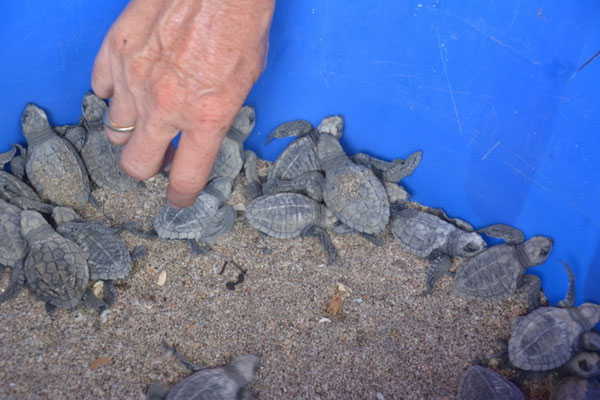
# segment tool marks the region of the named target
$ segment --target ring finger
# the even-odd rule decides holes
[[[134,99],[129,90],[121,86],[115,88],[114,96],[109,100],[109,107],[107,111],[107,120],[105,120],[105,131],[110,140],[114,143],[120,145],[126,144],[130,139],[133,129],[129,130],[125,128],[134,127],[138,118]]]

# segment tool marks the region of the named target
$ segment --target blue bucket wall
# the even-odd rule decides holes
[[[542,277],[545,291],[553,303],[563,297],[567,276],[558,260],[565,259],[576,272],[577,301],[592,300],[600,302],[600,132],[600,58],[577,70],[600,49],[600,8],[592,1],[569,2],[557,1],[486,1],[482,2],[442,1],[387,2],[309,1],[280,1],[277,5],[271,35],[271,49],[267,68],[247,100],[257,108],[258,124],[247,145],[265,159],[273,160],[290,140],[278,140],[265,147],[263,143],[270,130],[283,121],[304,117],[315,123],[328,114],[341,113],[346,116],[346,129],[342,142],[350,153],[365,151],[384,158],[403,157],[417,149],[424,150],[423,162],[415,174],[404,181],[416,201],[446,209],[450,215],[464,218],[478,227],[502,221],[522,229],[527,235],[544,234],[555,238],[555,248],[548,262],[532,271]],[[0,3],[3,23],[0,27],[0,123],[2,127],[0,151],[8,150],[10,143],[23,140],[18,119],[27,100],[47,108],[53,124],[76,122],[83,93],[88,89],[93,61],[104,35],[127,1],[85,2],[64,0],[57,2],[20,1]]]

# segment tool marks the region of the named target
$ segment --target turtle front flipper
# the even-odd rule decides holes
[[[0,304],[13,298],[19,293],[25,282],[25,276],[23,272],[23,263],[21,262],[11,268],[11,273],[8,285],[2,293],[0,293]],[[7,267],[7,266],[0,264],[0,277]]]
[[[313,236],[317,238],[319,242],[323,247],[328,255],[328,265],[333,264],[337,260],[338,256],[337,250],[334,245],[328,233],[321,227],[317,225],[311,225],[303,229],[300,236],[303,237]]]
[[[279,138],[296,137],[303,136],[309,133],[314,129],[311,123],[305,120],[293,120],[281,124],[276,127],[269,135],[265,142],[265,145],[271,142],[275,138]]]
[[[573,271],[570,267],[566,262],[561,260],[567,272],[569,283],[566,295],[562,300],[557,303],[557,306],[563,308],[570,308],[574,306],[575,294],[575,290],[574,283],[575,279]]]
[[[144,245],[138,245],[130,252],[130,256],[132,260],[133,261],[145,257],[147,253],[147,247]]]
[[[10,163],[10,168],[13,175],[19,179],[23,180],[25,176],[25,171],[26,157],[27,151],[22,145],[18,144],[14,144],[15,147],[19,149],[21,155],[13,157]]]
[[[495,224],[479,229],[477,232],[486,234],[488,236],[497,238],[505,240],[509,244],[516,244],[523,243],[525,239],[523,233],[518,229],[505,224]]]
[[[6,152],[2,153],[0,153],[0,166],[3,166],[11,161],[14,157],[16,153],[17,148],[13,145],[12,149]]]
[[[452,263],[452,258],[438,249],[436,249],[431,253],[429,257],[430,263],[427,273],[426,284],[426,289],[423,293],[424,295],[430,293],[436,281],[442,276],[448,273],[450,267]]]
[[[193,363],[187,360],[179,351],[174,345],[170,345],[163,341],[163,347],[168,351],[173,353],[178,360],[180,362],[187,368],[194,372],[197,372],[201,370],[207,369],[207,367],[203,365]]]

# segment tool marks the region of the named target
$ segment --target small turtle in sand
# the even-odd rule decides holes
[[[323,196],[325,204],[342,223],[359,232],[374,234],[382,232],[388,223],[390,212],[388,197],[384,187],[378,178],[366,167],[352,163],[343,150],[338,140],[331,135],[320,135],[317,147],[317,153],[319,161],[325,173],[325,179],[323,185]]]
[[[81,151],[87,140],[88,132],[86,128],[81,124],[69,124],[71,125],[54,126],[53,129],[56,133],[68,140],[78,151]]]
[[[107,305],[111,306],[117,297],[112,281],[119,279],[127,279],[132,268],[133,260],[142,257],[146,254],[146,246],[138,246],[130,253],[126,246],[117,234],[126,229],[128,224],[115,228],[110,228],[98,222],[86,222],[72,209],[65,207],[56,207],[53,211],[52,216],[57,225],[56,231],[79,245],[87,260],[89,268],[91,280],[103,280],[104,298]]]
[[[570,375],[582,378],[593,378],[600,377],[600,353],[593,351],[581,351],[564,364],[564,368]]]
[[[552,389],[549,400],[596,400],[600,398],[600,383],[598,380],[590,379],[586,379],[575,377],[567,377],[559,381],[557,385]]]
[[[333,227],[337,219],[325,206],[303,195],[295,193],[281,193],[270,195],[265,195],[252,200],[246,210],[246,217],[252,227],[270,236],[281,239],[285,239],[303,236],[316,236],[329,254],[329,263],[333,263],[337,258],[337,252],[324,228]]]
[[[244,163],[244,155],[243,144],[250,134],[254,127],[255,123],[255,109],[251,106],[244,106],[239,111],[230,129],[222,142],[216,159],[213,166],[209,180],[219,177],[227,177],[232,179],[236,178],[241,170]]]
[[[34,211],[24,210],[21,214],[21,232],[28,245],[29,250],[24,265],[25,276],[28,285],[32,292],[46,302],[46,309],[50,315],[57,308],[72,309],[80,303],[103,312],[107,305],[98,299],[88,287],[89,275],[89,268],[82,250],[77,244],[57,233],[52,228],[40,214]]]
[[[250,400],[254,397],[246,388],[255,378],[257,369],[259,368],[260,358],[254,355],[243,355],[236,358],[230,363],[225,366],[217,368],[209,368],[191,363],[181,356],[175,347],[166,346],[173,351],[181,363],[187,368],[193,371],[192,375],[184,379],[171,388],[161,382],[150,385],[147,395],[148,400],[185,400],[189,399],[206,400]]]
[[[577,307],[573,307],[574,301],[574,295],[573,274],[569,273],[569,289],[564,299],[555,307],[542,307],[535,310],[525,316],[516,318],[512,326],[508,347],[508,354],[510,363],[517,368],[528,371],[548,371],[559,367],[567,362],[582,346],[582,333],[590,331],[600,320],[600,305],[592,303],[584,303]]]
[[[352,161],[357,164],[366,166],[372,170],[375,174],[377,176],[384,181],[397,183],[405,177],[411,175],[420,163],[422,158],[422,151],[416,151],[408,156],[406,159],[396,159],[392,161],[387,161],[381,160],[363,153],[358,153],[351,157]]]
[[[236,219],[236,211],[230,206],[225,204],[232,193],[233,183],[231,178],[221,177],[211,181],[200,194],[194,204],[186,208],[177,209],[165,204],[154,221],[154,227],[160,238],[190,240],[191,251],[195,255],[205,253],[210,249],[199,245],[198,240],[208,243],[213,241],[231,230]]]
[[[319,137],[323,135],[331,136],[338,139],[342,136],[344,121],[342,116],[333,116],[324,119],[317,129],[305,134],[298,133],[298,138],[291,142],[283,151],[279,156],[269,171],[268,180],[277,179],[290,180],[310,171],[322,171],[317,154],[317,145]]]
[[[77,151],[72,144],[55,133],[50,126],[45,112],[30,102],[26,107],[22,117],[22,129],[29,146],[26,155],[26,170],[27,176],[34,187],[42,197],[54,203],[80,209],[87,203],[90,196],[90,185],[86,169]]]
[[[25,258],[27,254],[26,242],[21,233],[20,220],[21,209],[0,199],[0,238],[0,276],[6,268],[11,268],[11,274],[8,285],[0,295],[0,303],[8,300],[14,297],[24,283],[23,266]]]
[[[454,294],[467,300],[480,298],[489,299],[503,299],[515,292],[517,288],[525,286],[530,290],[529,302],[531,311],[539,306],[540,279],[533,275],[525,275],[526,269],[544,263],[548,258],[553,246],[553,239],[542,236],[535,236],[525,242],[522,232],[506,225],[498,224],[479,230],[489,236],[505,238],[508,242],[491,247],[464,263],[455,275],[454,286]]]
[[[89,173],[91,180],[100,187],[107,188],[120,192],[125,192],[140,186],[140,182],[126,174],[122,169],[120,165],[120,161],[123,147],[115,144],[110,141],[105,131],[102,120],[103,114],[107,106],[104,100],[98,97],[91,92],[87,92],[83,98],[82,105],[83,122],[87,132],[84,143],[81,149],[80,153]]]
[[[439,277],[448,272],[452,262],[452,257],[471,257],[486,249],[486,243],[478,233],[465,230],[431,213],[410,208],[402,207],[393,208],[392,227],[392,233],[404,249],[420,258],[427,258],[431,261],[427,274],[425,294],[429,292]]]
[[[520,389],[506,378],[491,369],[481,366],[476,365],[468,368],[462,377],[458,389],[458,400],[524,400],[525,398]]]

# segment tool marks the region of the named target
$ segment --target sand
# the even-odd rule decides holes
[[[325,265],[326,254],[313,238],[286,240],[263,237],[249,226],[241,212],[232,232],[221,238],[206,256],[191,257],[185,242],[144,239],[127,232],[120,235],[130,248],[143,243],[148,247],[148,255],[135,263],[130,279],[117,285],[119,299],[103,321],[95,311],[79,307],[72,311],[57,310],[53,319],[46,314],[43,303],[24,290],[13,300],[0,307],[0,399],[56,399],[60,398],[143,399],[148,384],[159,381],[173,384],[190,373],[172,357],[165,356],[161,341],[176,345],[190,361],[208,366],[219,366],[246,352],[261,355],[261,366],[250,390],[259,399],[453,399],[461,376],[477,355],[497,353],[501,347],[497,339],[508,339],[512,319],[526,312],[525,296],[521,292],[502,302],[479,301],[467,302],[453,295],[451,278],[443,277],[429,296],[418,296],[423,291],[427,263],[404,252],[388,230],[383,236],[384,246],[377,247],[357,235],[332,235],[340,256],[335,265]],[[100,205],[100,210],[88,206],[82,214],[88,219],[114,225],[132,220],[141,221],[148,228],[165,199],[166,178],[158,176],[148,181],[145,188],[122,194],[98,188],[94,193]],[[540,381],[526,381],[522,388],[529,398],[545,399],[556,377],[552,375]],[[226,260],[233,260],[248,270],[244,282],[231,291],[225,285],[237,277],[238,271],[230,264],[221,276],[220,269]],[[326,313],[340,283],[351,291],[336,298],[345,300],[338,316]],[[240,189],[245,180],[239,177],[230,203],[241,209],[247,202]],[[6,286],[5,275],[0,284]]]

